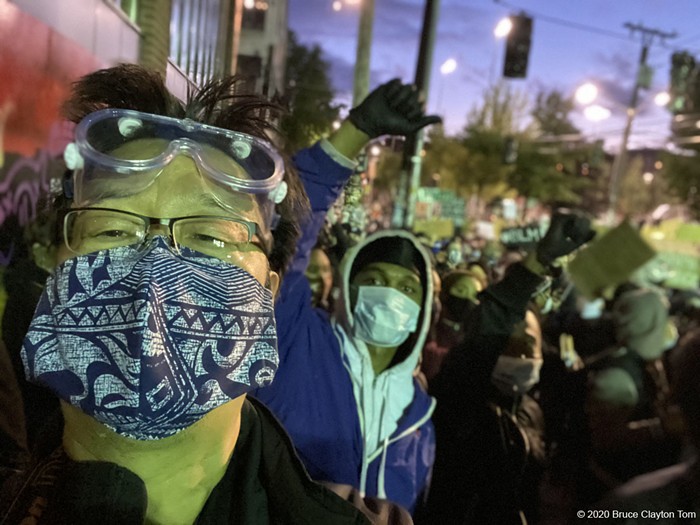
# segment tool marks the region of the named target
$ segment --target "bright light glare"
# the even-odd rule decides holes
[[[653,182],[654,178],[654,174],[650,172],[645,172],[642,177],[645,184],[650,184]]]
[[[582,104],[589,104],[593,102],[597,97],[598,93],[598,89],[593,83],[587,82],[579,87],[576,91],[575,97],[578,102]]]
[[[349,5],[357,5],[361,3],[361,0],[345,0],[345,2]]]
[[[512,29],[513,25],[511,19],[507,17],[500,20],[494,30],[495,37],[500,38],[506,37]]]
[[[246,9],[253,9],[255,5],[255,0],[244,0],[243,4]]]
[[[660,92],[654,96],[654,101],[657,106],[666,107],[670,101],[670,97],[669,93],[665,92]]]
[[[585,108],[583,112],[585,117],[589,120],[596,122],[600,121],[605,120],[611,116],[611,112],[607,108],[597,105],[593,105]]]
[[[341,124],[341,122],[337,120],[332,123],[332,126],[335,131],[336,130],[340,128]]]
[[[377,145],[373,145],[370,149],[370,154],[375,157],[380,155],[381,153],[381,147]]]
[[[453,73],[457,68],[457,63],[455,59],[453,58],[449,58],[441,65],[440,70],[441,74],[446,75]]]
[[[339,0],[337,0],[333,2],[332,7],[335,12],[336,10],[336,12],[341,10],[343,5],[342,6],[342,2]]]

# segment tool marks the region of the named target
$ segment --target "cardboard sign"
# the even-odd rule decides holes
[[[592,242],[585,248],[580,251],[568,265],[567,269],[573,283],[582,294],[589,298],[594,298],[599,296],[605,288],[618,285],[626,281],[639,268],[655,256],[655,251],[643,240],[638,231],[627,222],[623,222],[618,226]]]

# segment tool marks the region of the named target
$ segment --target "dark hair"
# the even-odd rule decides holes
[[[130,64],[122,64],[114,67],[97,71],[83,77],[74,83],[71,97],[63,104],[63,112],[68,119],[77,123],[92,112],[106,108],[128,109],[181,119],[187,118],[206,124],[240,132],[270,141],[272,136],[279,133],[275,123],[283,112],[282,108],[255,94],[242,94],[238,92],[239,85],[243,89],[241,79],[234,77],[211,80],[198,91],[190,91],[184,104],[168,91],[161,76],[141,66]],[[283,273],[293,254],[300,231],[299,222],[309,211],[309,202],[298,175],[289,158],[278,149],[284,160],[285,166],[284,180],[289,184],[286,198],[275,208],[280,218],[273,233],[273,244],[269,257],[271,268],[279,273]]]
[[[674,400],[680,407],[690,434],[696,445],[700,445],[700,383],[697,378],[700,374],[700,330],[696,329],[686,335],[672,355],[671,362],[671,386]]]

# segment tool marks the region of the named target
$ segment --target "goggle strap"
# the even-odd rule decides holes
[[[66,199],[73,200],[74,196],[74,183],[73,176],[74,172],[69,169],[64,174],[62,180],[62,190],[63,194]]]

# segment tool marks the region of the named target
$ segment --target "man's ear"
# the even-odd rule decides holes
[[[268,280],[269,288],[275,298],[276,298],[280,283],[280,277],[278,273],[270,270]]]

